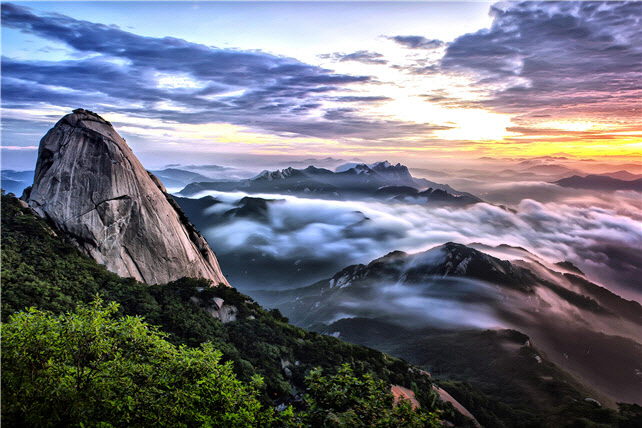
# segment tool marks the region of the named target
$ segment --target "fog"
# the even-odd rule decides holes
[[[504,244],[522,247],[550,262],[570,261],[584,271],[590,279],[629,299],[642,300],[642,289],[638,280],[642,263],[642,228],[639,205],[641,196],[634,192],[617,192],[608,196],[574,192],[564,197],[564,193],[555,201],[539,202],[533,199],[523,199],[512,207],[516,212],[484,202],[464,208],[437,208],[411,204],[368,201],[333,201],[278,195],[252,195],[270,200],[266,219],[229,219],[221,223],[220,214],[233,207],[246,194],[240,193],[205,192],[197,196],[211,195],[224,202],[212,207],[212,225],[196,224],[221,258],[237,253],[262,255],[274,261],[284,262],[279,269],[299,270],[306,266],[318,266],[316,271],[307,273],[310,280],[330,277],[341,267],[356,263],[366,263],[393,250],[418,252],[449,241],[465,244],[480,243],[493,246]],[[279,283],[282,277],[261,277],[261,282],[276,288],[303,286],[309,283]],[[240,277],[234,285],[243,288],[246,282]],[[264,272],[256,271],[247,275],[263,276]]]
[[[362,317],[386,319],[392,322],[408,327],[422,328],[429,326],[444,328],[474,327],[481,328],[495,328],[508,326],[496,313],[494,306],[491,302],[501,298],[492,287],[482,282],[463,278],[439,278],[429,283],[408,285],[404,284],[377,284],[364,293],[362,289],[352,292],[346,290],[330,300],[325,295],[323,303],[325,308],[308,311],[309,319],[299,320],[305,325],[305,321],[322,322],[329,324],[344,318]]]

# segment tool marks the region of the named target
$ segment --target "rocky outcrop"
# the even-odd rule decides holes
[[[433,388],[439,395],[440,399],[444,402],[451,403],[455,409],[465,416],[471,419],[476,427],[481,427],[481,425],[476,419],[470,412],[470,411],[463,406],[446,391],[434,385],[433,384]]]
[[[220,320],[223,324],[230,322],[236,321],[238,313],[238,308],[232,305],[229,305],[225,303],[224,299],[218,297],[211,300],[209,303],[205,304],[199,299],[195,297],[191,297],[191,301],[197,304],[201,305],[206,312],[211,316]]]
[[[151,284],[168,282],[184,276],[207,278],[217,283],[228,284],[220,269],[217,259],[205,240],[190,223],[159,180],[146,171],[124,140],[109,123],[93,112],[79,109],[64,117],[41,139],[33,186],[23,196],[33,210],[69,234],[81,250],[117,274]]]

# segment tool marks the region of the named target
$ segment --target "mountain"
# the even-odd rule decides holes
[[[400,164],[393,165],[386,161],[371,165],[359,164],[335,172],[322,168],[317,168],[311,165],[304,169],[287,168],[274,171],[264,171],[252,178],[235,182],[199,182],[188,185],[179,194],[185,196],[193,196],[203,191],[212,190],[228,192],[233,191],[241,191],[252,194],[261,193],[292,194],[308,197],[336,199],[361,198],[367,197],[391,200],[402,196],[406,202],[418,203],[437,202],[444,204],[467,205],[482,201],[469,193],[455,191],[450,186],[412,177],[407,167]],[[417,194],[409,194],[407,188],[417,189]]]
[[[561,165],[551,164],[543,164],[529,167],[523,170],[524,171],[538,174],[551,175],[569,175],[582,173],[576,169],[569,168]]]
[[[156,408],[168,389],[156,389],[148,402],[141,403],[139,390],[130,398],[123,396],[122,381],[129,387],[156,388],[157,382],[165,380],[168,364],[177,367],[167,344],[161,349],[148,347],[149,340],[122,343],[124,349],[111,349],[121,364],[135,363],[118,378],[99,375],[112,366],[112,360],[100,365],[101,355],[73,348],[78,342],[93,348],[112,342],[114,334],[155,334],[157,327],[172,345],[185,345],[184,350],[197,350],[211,362],[208,352],[221,353],[226,365],[243,385],[256,385],[253,376],[262,376],[265,386],[260,397],[262,406],[283,408],[291,403],[299,422],[291,425],[282,423],[277,426],[323,426],[308,421],[308,394],[311,369],[323,367],[323,381],[338,397],[315,408],[324,414],[338,410],[331,405],[340,398],[343,410],[363,412],[364,408],[386,410],[386,401],[375,401],[365,375],[389,391],[404,393],[425,412],[437,412],[444,426],[471,427],[480,425],[461,415],[472,414],[484,427],[531,426],[586,426],[588,420],[601,423],[595,426],[634,427],[642,416],[639,406],[622,404],[619,411],[599,407],[575,381],[553,366],[530,345],[527,336],[514,331],[454,332],[444,331],[423,335],[413,328],[356,319],[343,320],[329,327],[343,336],[365,337],[385,348],[385,337],[400,345],[412,358],[444,361],[431,375],[405,361],[362,346],[356,346],[326,334],[320,334],[295,327],[275,309],[267,310],[232,287],[208,287],[205,280],[184,278],[170,283],[150,286],[116,276],[72,246],[65,232],[47,223],[14,197],[2,195],[2,327],[12,328],[12,316],[28,317],[30,330],[44,328],[41,313],[27,307],[45,311],[47,323],[73,339],[25,349],[27,354],[10,354],[18,340],[35,344],[53,335],[48,329],[23,339],[22,333],[3,336],[3,364],[2,417],[7,426],[25,426],[22,417],[51,421],[55,415],[60,425],[67,425],[70,407],[86,416],[73,425],[91,425],[85,414],[90,409],[103,412],[103,417],[119,426],[119,413],[104,415],[105,405],[90,394],[68,394],[61,401],[58,375],[70,379],[76,372],[75,364],[65,365],[65,370],[33,370],[35,362],[24,357],[44,358],[46,367],[61,367],[59,358],[89,357],[78,361],[80,366],[91,368],[88,376],[104,383],[119,382],[113,391],[97,390],[99,396],[112,392],[117,401],[108,403],[111,407],[127,399],[124,411],[130,415]],[[73,310],[80,302],[91,303],[97,296],[119,305],[117,317],[101,319],[99,323],[75,323],[72,329],[64,329],[76,316],[57,317]],[[180,383],[171,382],[171,394],[182,394],[186,384],[192,387],[201,363],[200,359],[179,372]],[[122,315],[143,317],[155,330],[112,329],[114,322],[131,324]],[[467,382],[445,380],[446,374],[478,382],[481,375],[486,390],[500,391],[501,401]],[[26,367],[28,372],[16,389],[4,388],[4,382]],[[180,400],[184,404],[196,397],[207,401],[213,390],[191,392]],[[543,399],[553,399],[556,407],[544,411],[539,408]],[[64,382],[61,391],[73,393],[78,382]],[[48,356],[61,346],[72,348],[68,354]],[[347,364],[355,375],[335,377]],[[145,362],[153,350],[155,369]],[[143,353],[127,356],[133,344]],[[393,424],[389,426],[436,426],[428,424]],[[210,412],[221,412],[218,406],[207,406]],[[531,388],[529,396],[517,385]],[[76,331],[91,333],[78,339]],[[109,338],[101,335],[110,328]],[[189,405],[183,410],[191,415]],[[44,374],[49,382],[41,382]]]
[[[320,426],[307,420],[306,412],[309,401],[301,398],[309,389],[308,376],[312,370],[322,368],[324,377],[333,378],[346,364],[359,379],[366,375],[383,384],[384,392],[390,392],[392,386],[406,390],[425,412],[439,412],[439,418],[450,422],[450,426],[473,427],[473,423],[456,411],[451,404],[441,401],[429,375],[406,362],[372,349],[347,343],[331,336],[307,331],[289,324],[277,309],[267,310],[232,287],[209,285],[205,279],[184,278],[165,284],[149,286],[128,278],[121,278],[82,253],[71,243],[66,232],[47,222],[14,197],[2,195],[2,301],[3,343],[2,374],[2,421],[8,426],[35,426],[50,425],[54,415],[58,426],[81,425],[92,426],[97,420],[87,420],[87,414],[75,423],[69,423],[69,407],[81,414],[91,408],[102,412],[100,421],[109,420],[113,426],[149,426],[130,416],[158,409],[157,401],[180,396],[180,413],[183,417],[193,409],[188,404],[195,396],[207,400],[212,391],[200,377],[200,363],[219,361],[245,385],[258,391],[261,407],[269,409],[290,404],[297,414],[298,423],[275,425],[279,427]],[[116,302],[118,313],[89,324],[67,324],[74,316],[66,315],[77,307],[93,307],[97,294],[107,303]],[[176,354],[167,348],[150,347],[148,337],[163,332],[163,339],[185,350],[197,350],[206,353],[174,373],[163,371],[168,367],[176,367]],[[127,404],[112,411],[128,413],[129,419],[119,421],[117,416],[105,413],[114,403],[103,403],[87,392],[96,378],[113,385],[109,392],[98,389],[96,396],[112,392],[117,400],[126,400]],[[5,336],[5,327],[12,325],[12,316],[27,317],[36,333],[25,337],[21,333]],[[233,423],[214,423],[213,426],[274,426],[248,419],[248,413],[224,415],[226,422],[234,418]],[[45,312],[46,319],[57,329],[63,329],[68,340],[47,342],[53,333],[37,320],[43,317],[32,308]],[[131,329],[133,316],[140,317],[153,326],[151,330]],[[384,410],[388,401],[376,401],[368,393],[361,404]],[[121,334],[134,334],[137,339],[120,342],[118,347],[104,346]],[[216,413],[233,411],[221,406],[221,401],[205,402],[205,408]],[[25,353],[12,352],[21,341],[48,345],[28,347]],[[213,390],[228,395],[239,386],[223,384]],[[148,403],[141,403],[141,389],[154,388]],[[363,412],[363,407],[343,401],[342,408]],[[114,363],[130,365],[113,376]],[[16,372],[27,367],[27,376],[16,382]],[[133,345],[141,352],[128,357]],[[151,351],[155,356],[151,367],[147,358]],[[79,377],[88,380],[78,387],[76,373]],[[42,369],[34,368],[46,354]],[[183,383],[193,388],[183,395]],[[24,416],[41,423],[24,423]],[[350,390],[351,401],[360,391]],[[203,423],[186,422],[188,426],[199,426]],[[74,379],[63,384],[57,378]],[[333,411],[322,404],[320,411]],[[42,403],[55,402],[53,409]],[[15,379],[10,389],[7,379]],[[67,391],[79,393],[59,396]],[[116,321],[123,327],[112,328]]]
[[[268,203],[272,201],[261,198],[245,197],[237,202],[237,207],[226,211],[223,215],[224,217],[243,218],[251,218],[258,221],[267,221]]]
[[[198,199],[182,198],[177,196],[173,196],[172,199],[174,199],[181,209],[187,216],[191,223],[200,228],[204,226],[206,227],[212,224],[212,217],[217,220],[221,217],[219,216],[212,216],[208,214],[208,209],[216,205],[221,204],[221,201],[211,196],[207,196]]]
[[[25,194],[28,205],[37,213],[71,236],[80,249],[113,272],[150,284],[163,283],[186,276],[205,278],[216,283],[227,284],[212,250],[188,220],[157,178],[145,170],[125,141],[109,123],[93,112],[77,108],[72,114],[64,116],[41,140],[33,185]]]
[[[625,190],[632,190],[642,192],[642,178],[629,181],[622,180],[603,175],[589,175],[585,177],[574,175],[574,176],[556,181],[555,184],[565,187],[584,189],[608,191]]]
[[[254,176],[261,169],[248,164],[241,163],[242,166],[235,167],[212,164],[167,164],[162,169],[150,171],[162,180],[166,187],[171,188],[178,188],[177,191],[189,184],[193,182],[222,181],[236,181]]]
[[[347,161],[343,159],[338,159],[330,157],[320,159],[318,158],[307,158],[300,161],[295,161],[297,160],[287,162],[288,166],[305,167],[309,165],[316,165],[323,168],[334,168],[338,165],[344,164]]]
[[[215,181],[215,180],[199,173],[177,168],[166,168],[161,170],[154,170],[150,171],[162,182],[164,186],[171,188],[182,188],[193,182],[200,182]]]
[[[0,183],[2,189],[9,193],[20,194],[28,185],[24,182],[19,181],[7,178],[1,178]]]
[[[630,181],[638,179],[642,179],[642,174],[634,174],[628,171],[624,170],[619,170],[619,171],[603,173],[597,175],[605,176],[620,180],[626,181]]]
[[[453,175],[449,173],[444,171],[435,170],[423,168],[412,168],[412,172],[413,172],[427,176],[440,177],[448,177]]]
[[[642,324],[642,306],[636,302],[625,300],[589,280],[576,268],[566,262],[561,265],[546,263],[524,249],[505,246],[495,248],[499,252],[512,255],[511,261],[498,258],[464,245],[449,243],[412,255],[397,250],[366,265],[351,265],[331,277],[307,287],[276,293],[256,294],[280,309],[297,324],[329,332],[338,332],[341,337],[391,352],[432,369],[439,366],[438,361],[427,359],[425,353],[413,351],[423,340],[448,337],[453,340],[465,331],[476,331],[480,334],[487,329],[513,329],[524,333],[540,351],[539,358],[544,358],[570,373],[588,388],[598,391],[602,400],[612,404],[617,401],[642,402],[639,392],[642,387],[642,339],[639,334]],[[372,323],[381,323],[397,333],[379,341],[359,334]],[[476,349],[470,348],[464,351],[474,353]]]

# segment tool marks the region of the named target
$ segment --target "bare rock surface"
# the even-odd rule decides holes
[[[190,223],[159,180],[144,168],[125,141],[109,123],[93,112],[79,109],[64,117],[41,139],[33,186],[23,196],[33,210],[69,234],[81,250],[122,277],[132,277],[149,284],[164,283],[185,276],[206,278],[218,283],[229,285],[221,271],[216,257],[206,241]]]

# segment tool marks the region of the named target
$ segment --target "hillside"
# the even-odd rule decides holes
[[[263,309],[250,298],[227,286],[211,287],[207,280],[185,278],[166,284],[146,285],[129,278],[118,277],[78,251],[62,231],[53,228],[15,198],[2,195],[2,320],[6,323],[11,316],[30,306],[56,314],[73,311],[80,302],[93,302],[97,295],[106,302],[118,302],[118,316],[131,315],[142,316],[148,324],[159,326],[171,344],[197,347],[206,342],[222,353],[221,363],[231,362],[236,376],[243,382],[250,382],[254,375],[260,375],[266,383],[260,399],[264,407],[289,402],[299,393],[306,391],[306,374],[320,366],[326,374],[335,375],[344,363],[353,369],[355,376],[370,375],[388,385],[400,385],[415,391],[417,398],[426,411],[443,407],[443,416],[463,426],[467,425],[465,419],[450,407],[435,399],[430,378],[406,362],[365,347],[352,345],[330,336],[307,331],[289,324],[279,311]]]
[[[105,301],[119,302],[118,315],[139,315],[168,334],[167,339],[171,344],[195,347],[209,341],[213,348],[222,352],[221,363],[232,362],[234,376],[247,383],[255,373],[264,378],[266,384],[259,400],[266,406],[289,402],[298,405],[295,393],[306,391],[306,376],[314,367],[322,367],[326,374],[337,374],[344,363],[352,367],[356,376],[371,375],[383,382],[410,388],[425,409],[443,408],[441,417],[454,422],[456,426],[473,426],[451,407],[435,399],[431,379],[409,363],[368,348],[349,344],[331,336],[308,331],[290,325],[278,310],[265,310],[248,297],[229,287],[209,287],[206,280],[183,279],[167,284],[147,286],[130,279],[120,278],[78,251],[60,231],[53,228],[14,198],[2,195],[2,319],[4,323],[16,312],[31,306],[57,314],[74,310],[79,302],[92,302],[98,295]],[[458,400],[462,400],[487,427],[518,426],[545,426],[553,418],[568,423],[574,420],[601,420],[607,426],[628,426],[642,416],[642,408],[624,405],[621,412],[596,407],[590,402],[565,400],[548,415],[538,415],[532,407],[519,408],[493,398],[467,383],[439,382]],[[444,340],[420,345],[448,359],[460,352],[443,346]],[[225,323],[209,314],[229,314],[232,306],[235,320]],[[383,348],[388,348],[380,338],[385,330],[371,336],[372,342]],[[339,325],[343,335],[350,338],[350,327]],[[485,377],[500,386],[494,377],[497,371]],[[358,326],[355,330],[366,335],[369,330]],[[396,327],[392,328],[397,336],[401,331]],[[445,372],[436,374],[443,380]],[[467,376],[452,376],[459,380]]]
[[[520,412],[552,415],[561,404],[593,398],[606,406],[616,406],[616,402],[639,402],[640,380],[638,375],[642,352],[639,333],[642,322],[642,308],[637,302],[625,300],[585,278],[583,273],[568,263],[547,263],[522,248],[502,246],[485,250],[518,254],[519,260],[503,260],[467,246],[449,243],[412,255],[397,250],[367,264],[348,266],[330,278],[299,289],[275,292],[255,292],[257,298],[276,306],[296,324],[374,348],[408,360],[443,379],[467,382],[510,408],[513,419]]]

